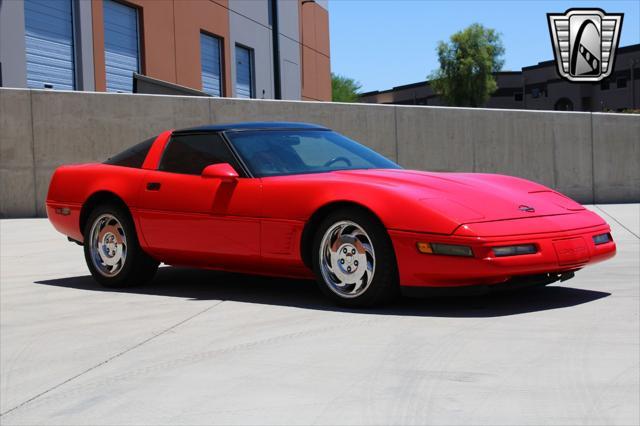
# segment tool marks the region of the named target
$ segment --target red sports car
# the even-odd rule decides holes
[[[408,294],[467,289],[482,291],[526,285],[543,285],[570,278],[583,266],[613,257],[616,248],[606,221],[574,201],[542,185],[519,178],[500,175],[467,173],[435,173],[407,170],[371,150],[325,127],[300,123],[246,123],[199,127],[162,133],[100,163],[61,166],[54,172],[46,202],[48,216],[56,229],[83,246],[87,264],[96,281],[108,287],[122,287],[151,281],[160,263],[276,276],[316,278],[323,292],[344,306],[369,306],[386,302],[401,291]]]

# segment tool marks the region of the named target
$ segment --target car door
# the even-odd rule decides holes
[[[157,170],[148,171],[139,197],[138,216],[143,237],[150,252],[166,263],[196,266],[203,266],[242,270],[245,266],[260,261],[260,224],[259,219],[261,184],[260,179],[246,177],[224,138],[219,133],[176,133],[171,137],[164,151]],[[221,163],[230,163],[241,177],[231,180],[224,180],[220,178],[205,178],[200,175],[206,166]]]

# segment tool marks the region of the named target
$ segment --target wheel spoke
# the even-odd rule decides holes
[[[372,244],[366,243],[362,243],[362,246],[366,253],[372,256],[373,256],[373,249],[371,245]]]
[[[358,239],[363,238],[366,240],[368,240],[368,238],[366,234],[359,228],[355,228],[348,234],[347,235],[355,239]]]
[[[353,289],[351,290],[351,294],[357,294],[361,289],[365,283],[365,280],[361,279],[359,279],[355,284]]]

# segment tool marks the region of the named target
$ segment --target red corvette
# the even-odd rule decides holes
[[[368,306],[385,302],[401,291],[411,294],[426,291],[472,289],[480,291],[526,285],[544,285],[569,278],[583,266],[613,257],[616,248],[606,221],[576,202],[544,186],[523,179],[501,175],[462,173],[435,173],[405,170],[373,151],[325,127],[301,123],[244,123],[168,131],[141,143],[101,163],[61,166],[53,174],[46,202],[48,215],[55,228],[84,247],[86,262],[95,280],[108,287],[130,286],[151,280],[160,263],[290,277],[315,277],[325,294],[347,306]]]

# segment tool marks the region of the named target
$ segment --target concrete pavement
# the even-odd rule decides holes
[[[69,243],[43,219],[0,220],[0,424],[155,424],[530,424],[607,424],[640,424],[640,204],[590,206],[610,223],[620,251],[613,260],[580,271],[573,280],[546,288],[487,298],[440,300],[404,300],[390,308],[371,311],[351,311],[335,308],[320,295],[311,282],[254,277],[162,267],[155,281],[146,287],[122,291],[101,289],[88,275],[80,246]]]

